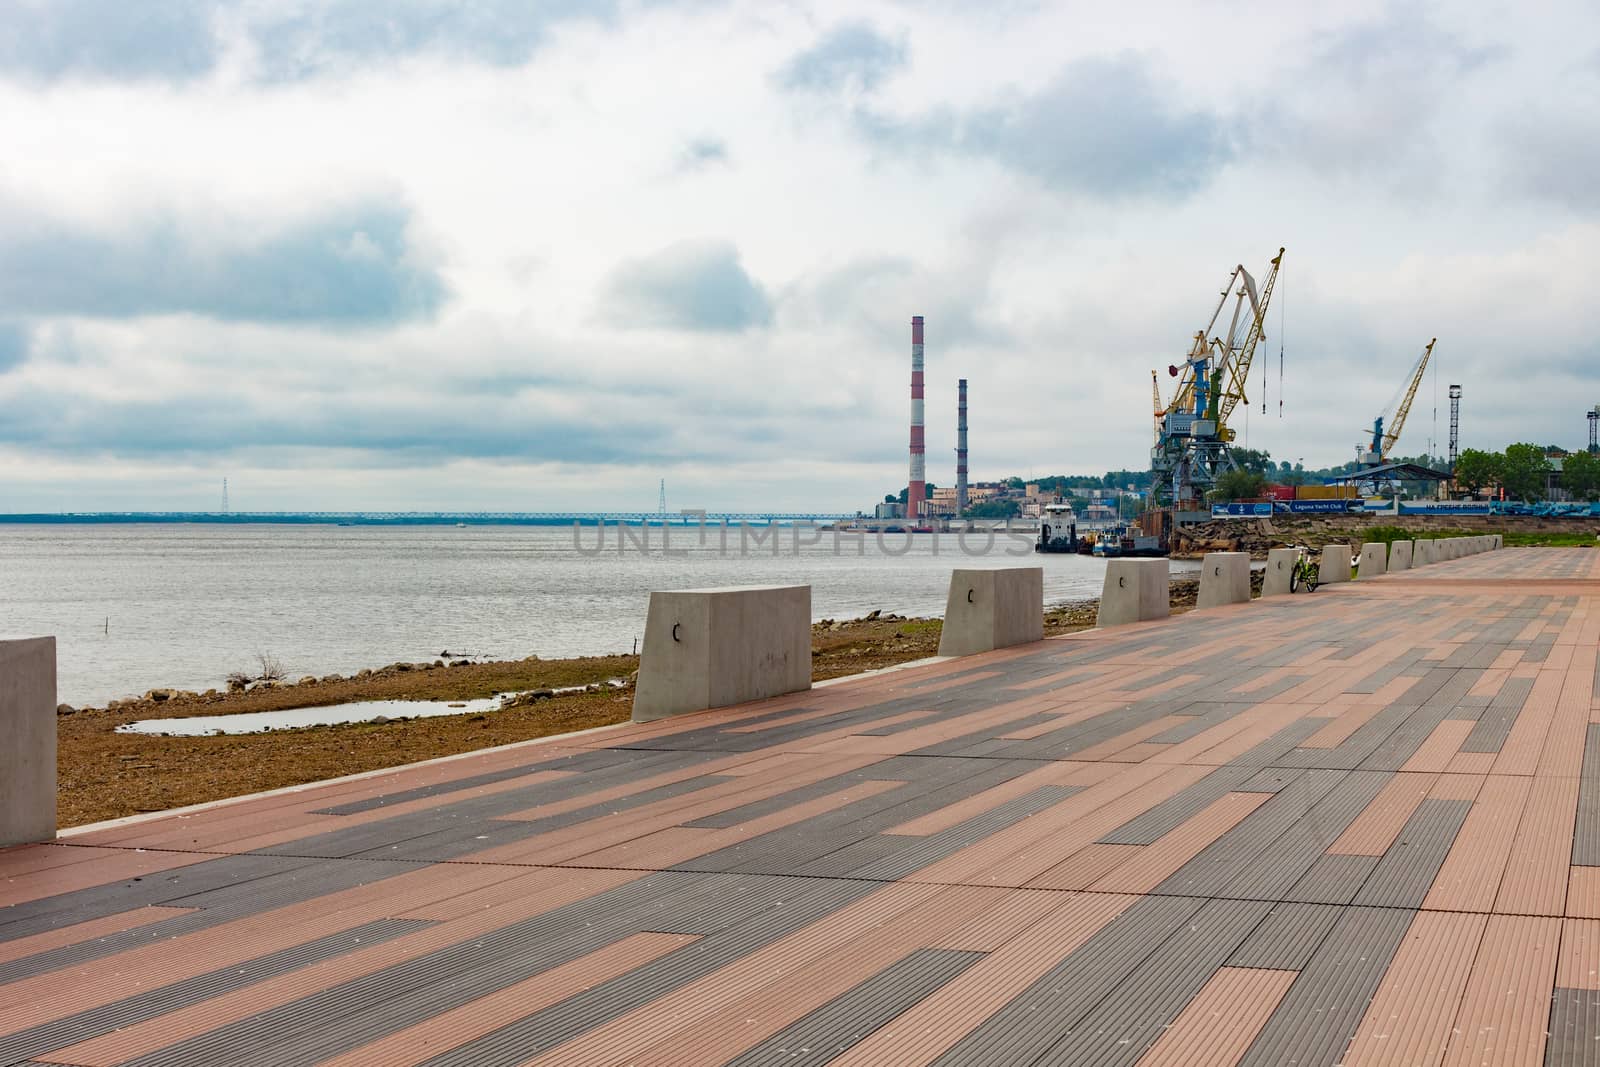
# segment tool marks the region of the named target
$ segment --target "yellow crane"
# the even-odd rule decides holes
[[[1195,333],[1184,367],[1169,366],[1169,373],[1180,378],[1171,402],[1162,408],[1157,392],[1157,405],[1163,415],[1193,409],[1198,416],[1214,413],[1218,433],[1224,441],[1232,441],[1236,435],[1226,424],[1238,403],[1246,399],[1245,389],[1255,350],[1264,335],[1265,317],[1286,249],[1282,248],[1272,260],[1259,294],[1253,277],[1242,264],[1235,267],[1222,291],[1207,327]],[[1231,293],[1236,299],[1226,334],[1214,334]],[[1249,303],[1248,323],[1243,338],[1238,333]],[[1210,402],[1195,403],[1197,389],[1203,397],[1210,394]],[[1210,380],[1195,381],[1197,369],[1203,376],[1209,370]]]
[[[1423,378],[1437,338],[1429,341],[1408,377],[1408,384],[1403,386],[1402,391],[1374,421],[1369,448],[1360,451],[1360,462],[1365,466],[1378,466],[1387,462],[1392,449],[1399,439],[1416,393]]]
[[[1182,509],[1199,507],[1220,473],[1234,465],[1227,445],[1237,436],[1227,423],[1239,402],[1246,401],[1245,388],[1256,348],[1265,333],[1265,319],[1285,251],[1280,246],[1258,291],[1254,276],[1241,264],[1231,271],[1205,327],[1194,334],[1182,366],[1174,365],[1167,369],[1178,381],[1170,402],[1161,404],[1159,389],[1155,389],[1156,438],[1152,453],[1153,499]],[[1222,325],[1231,297],[1234,304],[1226,326]]]
[[[1152,384],[1153,415],[1155,423],[1155,437],[1159,442],[1161,427],[1161,421],[1166,411],[1161,398],[1157,370],[1151,369]]]

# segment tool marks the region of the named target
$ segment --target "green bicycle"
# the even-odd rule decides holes
[[[1318,584],[1318,568],[1312,561],[1309,554],[1305,549],[1301,549],[1293,565],[1290,578],[1291,593],[1298,592],[1303,585],[1308,592],[1314,592]]]

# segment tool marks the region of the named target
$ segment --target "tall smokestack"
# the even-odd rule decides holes
[[[914,518],[920,515],[926,494],[925,481],[924,397],[924,318],[915,315],[912,319],[912,359],[910,425],[910,456],[907,516]]]
[[[968,484],[967,411],[967,379],[958,379],[958,415],[956,461],[956,504],[957,514],[964,512],[967,506]]]

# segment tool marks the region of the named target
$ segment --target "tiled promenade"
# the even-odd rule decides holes
[[[509,749],[68,837],[61,844],[0,851],[0,1065],[451,1064],[465,1065],[966,1064],[1117,1065],[1600,1064],[1600,551],[1507,549],[1393,576],[867,678],[742,708]]]

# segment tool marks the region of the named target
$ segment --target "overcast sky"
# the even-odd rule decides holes
[[[1462,446],[1497,448],[1514,439],[1581,446],[1600,368],[1600,18],[1588,4],[853,4],[482,0],[245,0],[0,0],[0,510],[216,509],[227,476],[234,509],[652,509],[664,477],[670,507],[856,510],[905,485],[910,316],[927,316],[928,479],[952,483],[956,378],[970,379],[972,478],[1144,467],[1149,457],[1150,370],[1179,360],[1235,262],[1260,274],[1280,244],[1288,249],[1249,399],[1233,419],[1243,442],[1313,467],[1343,462],[1433,335],[1439,345],[1397,451],[1445,450],[1448,382],[1463,384]]]

